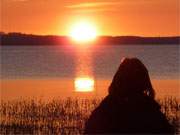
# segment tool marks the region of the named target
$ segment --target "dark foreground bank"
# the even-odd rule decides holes
[[[2,101],[0,107],[0,117],[1,115],[0,124],[0,134],[82,134],[84,129],[85,122],[94,108],[100,103],[101,99],[76,99],[69,98],[65,99],[56,99],[46,102],[41,100],[31,99],[25,99],[10,101]],[[161,104],[161,109],[163,113],[167,116],[170,122],[175,128],[177,134],[180,128],[178,124],[178,114],[180,107],[180,105],[177,99],[170,97],[163,99],[157,101]]]

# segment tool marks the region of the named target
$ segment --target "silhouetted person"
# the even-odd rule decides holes
[[[117,72],[114,77],[112,82],[109,88],[109,93],[107,97],[105,97],[98,107],[93,111],[90,117],[87,121],[85,127],[85,134],[100,134],[125,133],[163,133],[172,134],[174,133],[174,129],[169,123],[165,116],[160,110],[160,106],[154,99],[155,94],[153,89],[151,83],[149,76],[148,71],[141,61],[136,58],[125,58],[121,63]]]

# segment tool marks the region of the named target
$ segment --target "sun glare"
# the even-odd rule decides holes
[[[84,21],[80,22],[79,22],[73,25],[70,31],[70,37],[74,40],[78,42],[87,42],[95,40],[96,36],[97,38],[97,33],[96,28],[92,23]]]
[[[74,82],[75,86],[75,91],[78,92],[92,92],[94,89],[94,79],[86,77],[81,77],[83,78],[76,78]]]

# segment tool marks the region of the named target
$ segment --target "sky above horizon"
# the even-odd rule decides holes
[[[1,24],[0,31],[7,32],[19,32],[31,34],[50,35],[68,35],[69,29],[75,22],[83,20],[87,20],[93,23],[97,28],[99,35],[108,35],[115,36],[126,35],[149,36],[179,36],[180,34],[179,22],[180,18],[180,11],[179,0],[107,0],[109,1],[101,0],[91,0],[87,2],[83,0],[1,0],[1,8],[0,12],[1,16]]]

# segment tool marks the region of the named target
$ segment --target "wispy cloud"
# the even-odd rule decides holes
[[[91,9],[78,9],[72,12],[81,13],[91,13],[98,12],[111,11],[118,11],[118,8],[95,8]]]
[[[64,7],[73,9],[82,8],[88,8],[89,6],[89,8],[93,7],[91,8],[95,7],[99,7],[110,6],[122,4],[119,2],[89,2],[87,3],[83,3],[75,4],[66,6]]]
[[[29,0],[13,0],[11,1],[18,2],[25,2]]]
[[[137,1],[133,0],[135,1],[131,0],[133,1],[123,0],[117,0],[119,1],[114,1],[108,2],[110,1],[98,2],[86,2],[69,5],[64,6],[67,8],[73,9],[88,8],[94,8],[105,7],[109,6],[108,7],[110,6],[117,7],[121,5],[130,5],[135,4],[136,6],[138,2],[138,4],[156,3],[159,1],[155,0],[148,0],[150,1],[146,0],[135,0]]]

